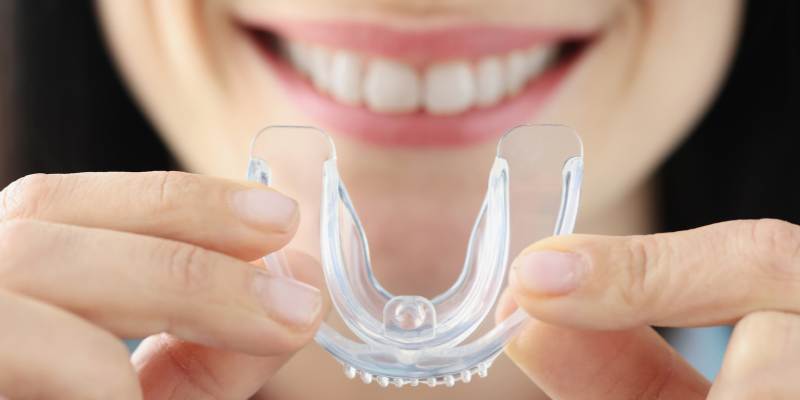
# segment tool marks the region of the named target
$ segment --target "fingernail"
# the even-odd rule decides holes
[[[587,264],[584,258],[574,253],[551,251],[533,251],[518,258],[513,264],[514,278],[521,287],[527,290],[538,294],[553,295],[562,295],[574,291],[579,285],[588,268]]]
[[[307,328],[314,322],[321,309],[321,295],[318,289],[310,285],[288,278],[271,276],[265,273],[257,273],[254,282],[255,291],[270,317],[290,326],[301,328]]]
[[[231,201],[232,207],[237,214],[248,223],[264,226],[277,227],[288,227],[293,221],[297,212],[297,203],[292,199],[276,191],[265,189],[249,189],[241,191],[234,192]]]

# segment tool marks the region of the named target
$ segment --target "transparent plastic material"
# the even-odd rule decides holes
[[[345,373],[350,378],[360,377],[365,383],[376,382],[382,386],[453,385],[457,382],[469,382],[475,374],[483,377],[505,344],[528,318],[521,309],[494,326],[487,320],[506,281],[509,259],[526,245],[544,237],[573,232],[578,205],[583,165],[581,140],[570,128],[556,125],[522,125],[511,130],[499,140],[489,173],[484,195],[467,240],[461,272],[449,289],[429,298],[418,294],[395,295],[379,282],[373,269],[367,237],[339,170],[334,141],[319,129],[309,127],[271,126],[261,131],[252,141],[248,178],[274,187],[300,200],[302,220],[295,238],[301,249],[319,258],[323,268],[329,295],[340,322],[324,321],[316,336],[316,341],[344,365]],[[282,254],[278,252],[265,257],[266,266],[276,274],[291,275]],[[401,182],[404,177],[393,170],[392,180]],[[424,180],[415,184],[423,188],[428,182]],[[431,168],[445,168],[444,163]]]

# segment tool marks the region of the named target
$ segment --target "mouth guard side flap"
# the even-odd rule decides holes
[[[489,177],[486,193],[470,234],[461,274],[449,289],[431,299],[415,295],[394,295],[381,286],[373,274],[366,235],[337,168],[336,151],[332,140],[321,130],[308,127],[272,126],[264,129],[252,140],[248,179],[272,186],[298,198],[319,200],[319,209],[309,209],[319,213],[318,223],[298,227],[298,236],[312,243],[306,250],[320,257],[330,298],[345,326],[360,342],[346,337],[323,321],[315,340],[345,366],[345,374],[351,378],[360,377],[365,383],[376,382],[382,386],[453,385],[457,382],[469,382],[474,375],[485,376],[491,363],[528,317],[520,309],[474,340],[464,342],[478,331],[493,308],[505,281],[510,251],[518,252],[523,245],[552,234],[571,233],[575,224],[583,170],[582,143],[570,128],[556,125],[521,125],[511,130],[500,139]],[[289,275],[290,271],[280,251],[264,257],[265,264],[275,273]]]

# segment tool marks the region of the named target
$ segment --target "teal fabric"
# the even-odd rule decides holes
[[[142,340],[134,339],[132,340],[125,340],[125,343],[128,347],[131,352],[132,352],[137,348],[141,341]]]
[[[709,380],[713,380],[719,371],[731,332],[731,328],[726,326],[719,326],[715,327],[695,328],[679,329],[669,333],[666,337],[676,350],[684,357],[700,372]]]

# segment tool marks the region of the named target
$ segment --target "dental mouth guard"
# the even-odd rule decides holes
[[[343,365],[346,376],[385,387],[454,385],[458,382],[470,382],[474,376],[484,377],[504,346],[520,329],[528,318],[524,311],[517,310],[496,325],[490,316],[500,292],[505,286],[510,254],[516,254],[527,245],[547,236],[571,233],[575,224],[583,171],[582,145],[578,136],[568,127],[557,125],[521,125],[507,132],[494,149],[488,147],[486,167],[491,162],[487,187],[476,181],[475,189],[485,188],[482,203],[475,203],[477,215],[466,240],[466,253],[460,273],[450,288],[432,297],[394,294],[379,282],[373,269],[366,233],[340,173],[340,167],[357,163],[372,166],[370,158],[357,149],[349,160],[338,160],[333,140],[318,128],[298,126],[270,126],[258,132],[251,144],[247,179],[269,185],[299,200],[302,218],[295,237],[312,244],[300,249],[318,257],[323,267],[329,297],[336,311],[335,320],[324,320],[315,337],[316,341]],[[408,150],[399,157],[431,157],[438,162],[429,173],[419,173],[416,167],[408,167],[408,178],[403,166],[374,168],[373,174],[391,187],[411,184],[424,196],[426,185],[436,185],[439,169],[464,170],[465,175],[482,166],[483,173],[471,174],[482,181],[486,166],[457,163],[459,149],[446,150]],[[270,273],[292,276],[281,250],[263,258]],[[443,242],[450,239],[432,236],[426,240]]]

